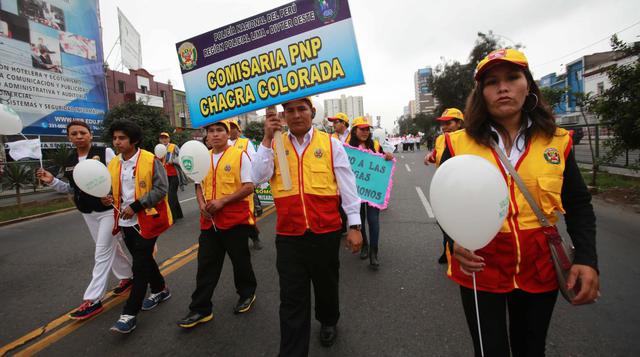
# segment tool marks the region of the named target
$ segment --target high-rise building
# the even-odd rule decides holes
[[[436,102],[431,89],[429,86],[429,80],[432,75],[432,67],[426,67],[418,70],[414,75],[415,97],[415,114],[424,113],[431,113],[435,110]]]
[[[364,116],[363,100],[363,96],[351,96],[341,95],[341,97],[339,98],[328,99],[324,100],[325,114],[328,118],[329,117],[333,116],[339,112],[345,113],[351,121],[354,117]]]

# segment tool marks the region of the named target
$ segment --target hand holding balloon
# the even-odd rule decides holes
[[[471,275],[475,272],[480,272],[484,270],[485,263],[484,262],[484,258],[475,254],[469,250],[459,245],[454,243],[454,256],[459,263],[461,271],[467,275]]]

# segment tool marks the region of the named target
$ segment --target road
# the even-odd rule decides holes
[[[237,316],[231,312],[236,299],[230,263],[227,258],[220,283],[214,295],[214,321],[186,331],[176,327],[176,321],[186,314],[194,285],[196,265],[193,248],[198,236],[197,211],[191,186],[184,192],[180,192],[185,217],[159,239],[158,261],[163,263],[163,272],[174,296],[152,311],[139,313],[137,329],[130,335],[120,335],[107,331],[120,315],[122,299],[107,298],[107,311],[84,323],[70,322],[63,316],[79,304],[90,275],[92,264],[92,242],[78,212],[71,212],[4,227],[0,231],[0,283],[4,290],[0,297],[0,345],[3,350],[14,341],[26,341],[25,335],[40,336],[14,351],[56,356],[169,355],[254,356],[277,356],[279,339],[278,316],[278,281],[275,266],[274,223],[276,215],[270,211],[258,222],[265,248],[251,253],[258,283],[257,302],[251,313]],[[317,338],[319,323],[312,323],[311,356],[471,356],[472,348],[461,305],[457,286],[445,277],[445,267],[436,263],[441,251],[441,234],[422,202],[428,203],[428,185],[435,169],[422,165],[423,152],[397,154],[398,163],[389,209],[381,214],[380,270],[375,272],[345,249],[341,250],[341,315],[338,341],[330,349],[322,348]],[[559,299],[549,333],[547,351],[549,356],[640,356],[640,270],[636,257],[640,247],[640,217],[628,210],[595,200],[595,207],[598,220],[598,244],[603,296],[596,305],[573,307]]]

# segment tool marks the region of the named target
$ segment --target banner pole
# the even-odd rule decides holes
[[[286,155],[281,131],[275,131],[274,134],[275,149],[281,174],[283,187],[285,191],[289,191],[292,189],[292,185],[288,162],[286,158]],[[269,106],[267,109],[267,114],[272,113],[278,114],[275,106]]]

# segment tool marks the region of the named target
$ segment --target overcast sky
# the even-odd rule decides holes
[[[364,112],[383,117],[383,126],[391,129],[394,122],[414,95],[413,74],[418,68],[439,65],[444,59],[466,62],[478,31],[486,32],[490,30],[505,38],[506,44],[512,41],[523,44],[535,79],[552,72],[563,72],[563,65],[584,55],[609,50],[609,37],[617,31],[624,41],[640,41],[640,0],[562,0],[510,1],[400,0],[392,1],[370,0],[349,0],[365,77],[366,85],[320,95],[321,99],[337,97],[341,94],[364,96]],[[175,49],[175,43],[211,30],[287,3],[283,0],[182,0],[169,2],[153,0],[101,0],[100,5],[105,57],[118,38],[117,6],[121,9],[141,35],[143,67],[156,76],[156,80],[166,82],[169,78],[176,89],[184,89]],[[112,68],[117,68],[120,58],[117,46],[108,61]]]

